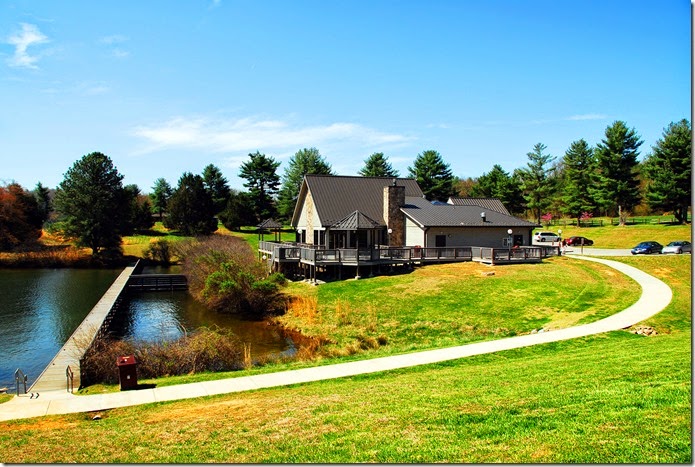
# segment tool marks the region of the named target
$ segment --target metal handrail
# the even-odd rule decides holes
[[[21,369],[18,368],[15,372],[15,379],[16,393],[18,397],[20,394],[20,383],[24,384],[23,385],[23,390],[24,390],[23,394],[27,394],[27,376],[23,373]]]
[[[74,390],[74,375],[72,370],[69,365],[66,368],[67,389],[67,393],[68,392],[72,393]]]

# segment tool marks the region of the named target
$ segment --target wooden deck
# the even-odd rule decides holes
[[[559,247],[541,246],[527,246],[510,249],[506,248],[468,247],[384,247],[369,249],[330,249],[309,245],[269,242],[261,241],[259,245],[259,255],[273,263],[287,263],[304,264],[312,266],[326,266],[339,265],[343,266],[412,265],[449,262],[476,261],[493,265],[541,262],[543,258],[560,254]]]
[[[66,371],[69,366],[73,373],[73,384],[75,388],[80,388],[80,360],[93,341],[102,330],[104,322],[110,319],[110,315],[126,286],[135,267],[127,267],[123,271],[93,308],[77,329],[73,333],[54,358],[30,387],[29,392],[40,392],[62,390],[68,390]]]

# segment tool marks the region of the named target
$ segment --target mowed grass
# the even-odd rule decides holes
[[[421,267],[408,274],[332,282],[315,287],[302,283],[290,285],[290,293],[299,302],[298,306],[290,306],[286,314],[276,318],[283,326],[301,331],[305,335],[330,339],[334,343],[326,347],[324,355],[343,355],[364,351],[370,341],[388,341],[369,352],[380,355],[444,347],[528,333],[541,329],[549,330],[597,320],[620,311],[636,301],[639,295],[639,286],[630,279],[614,270],[598,264],[561,257],[546,260],[542,263],[492,267],[472,262]],[[308,301],[311,307],[301,306]]]
[[[3,462],[176,463],[224,462],[229,463],[311,462],[332,463],[365,462],[402,463],[454,462],[459,463],[503,462],[508,463],[690,463],[692,458],[691,433],[690,334],[686,332],[650,338],[617,332],[605,335],[405,370],[231,395],[119,409],[100,413],[102,420],[91,420],[95,414],[79,414],[0,423],[0,458]],[[80,440],[69,444],[65,438]]]
[[[156,222],[153,228],[146,233],[142,233],[135,235],[122,237],[122,247],[124,255],[129,256],[133,256],[141,258],[144,257],[144,253],[151,243],[155,241],[164,240],[173,244],[192,238],[180,235],[175,231],[171,231],[165,228],[161,222]]]
[[[562,237],[567,238],[574,236],[582,236],[594,240],[594,248],[607,248],[630,249],[643,241],[656,241],[664,245],[677,240],[686,240],[691,241],[692,231],[692,225],[660,224],[634,224],[636,225],[616,226],[590,227],[560,226],[556,225],[549,228],[536,229],[536,231],[554,231],[562,230]]]
[[[100,420],[93,420],[94,414],[74,414],[0,423],[0,461],[5,463],[80,462],[178,463],[353,462],[418,463],[435,462],[478,463],[486,462],[531,463],[692,463],[690,290],[691,282],[689,257],[618,258],[666,281],[674,290],[674,299],[666,310],[647,321],[658,330],[657,336],[645,337],[622,331],[403,370],[228,395],[102,411]],[[80,440],[69,444],[66,439]]]

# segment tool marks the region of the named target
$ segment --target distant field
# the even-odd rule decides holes
[[[561,237],[566,238],[573,236],[583,236],[594,241],[594,247],[601,248],[609,248],[628,249],[633,247],[640,242],[649,240],[658,242],[664,245],[676,240],[686,240],[691,241],[692,231],[692,225],[658,224],[634,224],[636,225],[595,227],[557,226],[552,226],[548,228],[536,229],[536,231],[548,231],[557,232],[562,229]]]

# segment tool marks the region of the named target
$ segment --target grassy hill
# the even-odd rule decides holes
[[[385,373],[235,394],[119,409],[101,413],[101,420],[92,420],[94,414],[79,414],[0,423],[0,462],[254,462],[431,462],[640,463],[644,462],[691,463],[691,290],[690,257],[655,257],[618,258],[666,281],[674,291],[674,299],[667,309],[646,322],[658,332],[650,337],[619,331],[591,337]],[[536,310],[535,300],[528,299],[525,309]],[[481,307],[467,309],[473,316]],[[419,342],[415,327],[412,342]],[[80,443],[66,443],[66,437]],[[411,303],[405,295],[402,303]]]

